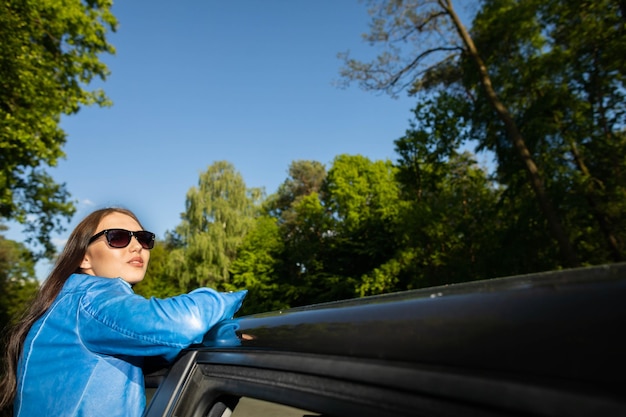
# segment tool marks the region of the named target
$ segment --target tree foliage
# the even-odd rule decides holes
[[[273,261],[280,259],[272,282],[286,284],[276,296],[293,305],[456,282],[555,269],[567,266],[618,261],[624,258],[624,195],[625,177],[623,66],[617,51],[624,42],[623,10],[616,1],[606,1],[597,7],[589,1],[481,1],[470,32],[461,23],[450,1],[371,1],[373,19],[368,41],[388,48],[368,64],[347,57],[344,76],[367,89],[387,91],[393,95],[405,90],[416,97],[415,119],[403,137],[396,140],[397,163],[370,161],[360,156],[341,155],[335,159],[319,188],[294,187],[300,181],[290,177],[270,199],[269,215],[276,219],[282,244],[275,247]],[[495,156],[494,169],[489,172],[464,150],[472,142]]]
[[[394,235],[400,207],[399,188],[395,178],[396,170],[391,161],[373,161],[361,155],[339,155],[335,159],[327,177],[324,188],[324,205],[327,209],[332,220],[332,232],[330,236],[335,254],[331,266],[335,273],[358,278],[389,257],[395,251]]]
[[[471,140],[479,142],[479,149],[495,153],[499,185],[508,188],[503,198],[513,198],[508,207],[520,206],[521,197],[533,196],[534,203],[525,204],[530,222],[528,232],[549,238],[557,250],[560,267],[610,259],[614,261],[624,258],[623,219],[619,197],[623,193],[624,151],[624,66],[616,52],[625,42],[623,6],[617,1],[606,0],[601,2],[552,0],[548,1],[482,0],[470,31],[463,25],[450,0],[371,0],[369,4],[373,18],[368,40],[385,48],[374,61],[364,63],[345,55],[344,80],[359,82],[362,87],[396,94],[405,89],[417,97],[419,104],[446,117],[446,110],[459,119],[458,144]],[[596,158],[618,174],[618,181],[611,181],[599,166],[591,170]],[[417,124],[433,122],[426,113],[418,113]],[[605,254],[597,257],[594,241],[602,241]],[[430,106],[434,99],[444,108]],[[552,249],[543,254],[555,254]]]
[[[371,0],[374,12],[369,42],[385,44],[389,49],[372,62],[346,61],[349,72],[343,74],[368,88],[396,94],[407,89],[416,99],[413,118],[404,135],[394,140],[397,161],[373,161],[361,155],[337,155],[328,168],[316,161],[293,161],[284,182],[259,205],[260,195],[248,189],[230,164],[218,162],[201,175],[198,187],[190,189],[182,224],[166,238],[167,257],[154,256],[159,265],[149,272],[176,278],[176,288],[207,284],[225,290],[248,288],[250,292],[242,312],[253,313],[339,299],[466,281],[558,269],[576,262],[588,265],[620,261],[626,256],[626,155],[624,63],[620,53],[626,43],[624,6],[618,1],[552,0],[485,0],[480,2],[469,32],[458,21],[450,1],[441,0]],[[495,164],[489,169],[477,163],[476,156],[467,150],[471,143],[493,155]]]
[[[278,255],[280,266],[275,276],[282,293],[282,298],[288,306],[301,305],[320,300],[320,294],[327,291],[324,261],[327,256],[326,233],[330,228],[328,216],[321,202],[321,194],[326,176],[326,169],[323,164],[316,161],[301,160],[292,162],[288,170],[289,176],[279,187],[277,192],[269,197],[264,205],[264,211],[276,221],[282,250]]]
[[[517,122],[523,135],[528,139],[529,148],[542,171],[545,184],[580,259],[587,264],[623,260],[626,252],[626,241],[623,234],[624,214],[623,196],[626,179],[623,174],[626,167],[624,133],[625,107],[623,62],[614,55],[618,46],[626,42],[623,11],[617,1],[590,2],[586,1],[550,1],[507,2],[486,1],[474,22],[475,40],[481,47],[500,95],[516,109]],[[473,125],[477,132],[483,133],[483,145],[498,154],[500,180],[514,189],[522,190],[523,184],[517,172],[515,163],[505,156],[509,152],[497,129],[490,127],[485,117],[485,103],[476,99]],[[513,35],[506,25],[514,21],[522,29]]]
[[[211,165],[200,177],[197,187],[193,187],[188,191],[185,207],[185,212],[181,214],[182,221],[176,228],[171,240],[179,246],[169,254],[167,271],[179,280],[181,288],[189,289],[201,286],[210,286],[224,290],[230,279],[229,269],[246,234],[251,227],[258,212],[257,204],[262,196],[261,190],[247,188],[241,174],[227,161],[218,161]]]
[[[238,255],[231,265],[230,270],[232,278],[227,288],[231,290],[248,289],[246,301],[240,310],[240,314],[247,314],[278,310],[279,309],[289,307],[293,293],[293,287],[283,279],[283,268],[281,256],[284,250],[284,242],[281,238],[278,224],[275,218],[264,215],[257,218],[253,226],[243,240],[238,250]]]
[[[0,3],[0,218],[16,221],[25,225],[26,233],[43,245],[45,254],[51,256],[54,250],[49,237],[52,230],[63,228],[60,218],[69,218],[75,211],[68,192],[63,184],[56,184],[46,171],[46,167],[55,166],[64,155],[62,148],[66,140],[66,135],[59,125],[61,115],[75,113],[84,105],[107,105],[108,101],[102,90],[87,91],[86,86],[96,78],[105,79],[108,74],[107,67],[99,59],[101,53],[114,53],[114,49],[106,40],[107,31],[116,29],[116,20],[110,11],[111,0],[46,0],[34,1],[13,0]]]
[[[497,238],[502,231],[498,203],[501,192],[488,176],[485,168],[479,166],[472,155],[467,152],[459,153],[457,148],[443,145],[456,137],[455,129],[448,129],[453,118],[440,117],[440,99],[428,106],[416,109],[416,115],[424,111],[429,114],[431,123],[424,123],[428,128],[414,126],[401,138],[396,141],[396,150],[399,156],[397,179],[402,190],[403,201],[397,238],[400,242],[400,250],[391,265],[395,268],[400,288],[415,288],[511,274],[512,270],[499,270],[495,268],[497,256],[501,256],[502,248],[497,246]],[[453,138],[445,137],[452,132]]]
[[[522,163],[522,168],[527,172],[529,185],[533,188],[539,205],[546,218],[546,222],[561,250],[563,263],[570,266],[577,264],[572,248],[544,185],[544,180],[528,148],[526,140],[519,130],[514,117],[494,88],[487,66],[469,33],[458,16],[451,0],[415,0],[399,1],[391,0],[379,1],[373,0],[369,2],[372,16],[371,33],[367,38],[372,42],[382,43],[386,48],[372,63],[363,63],[345,56],[346,67],[341,74],[348,80],[358,80],[365,89],[378,89],[395,93],[400,89],[410,88],[413,93],[451,84],[457,82],[454,78],[463,72],[453,69],[462,63],[470,63],[462,69],[475,73],[478,84],[471,87],[471,94],[484,96],[500,123],[515,155]],[[397,45],[408,43],[415,47],[407,52]]]
[[[7,239],[2,235],[0,235],[0,329],[2,329],[7,325],[20,313],[27,307],[27,303],[33,298],[38,288],[38,283],[35,277],[35,261],[29,250],[21,243]],[[0,232],[7,229],[0,225]]]

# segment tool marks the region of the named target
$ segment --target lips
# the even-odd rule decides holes
[[[144,262],[142,258],[140,257],[132,257],[134,258],[130,259],[128,263],[135,266],[143,266]]]

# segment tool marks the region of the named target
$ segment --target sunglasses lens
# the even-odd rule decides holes
[[[154,246],[154,241],[155,237],[153,233],[146,231],[136,231],[138,232],[134,232],[134,234],[138,241],[144,249],[152,249]]]
[[[128,231],[121,229],[112,229],[107,232],[106,236],[109,245],[114,248],[121,248],[125,247],[129,244],[131,239],[131,235]]]

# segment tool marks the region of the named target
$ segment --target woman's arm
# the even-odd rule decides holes
[[[121,280],[114,280],[114,285],[100,285],[94,288],[81,299],[78,324],[82,341],[89,350],[99,353],[113,355],[163,356],[174,358],[180,350],[192,344],[201,342],[204,335],[210,328],[220,321],[231,318],[240,307],[247,291],[227,293],[219,292],[209,288],[200,288],[189,293],[165,299],[152,298],[148,299],[133,293]]]

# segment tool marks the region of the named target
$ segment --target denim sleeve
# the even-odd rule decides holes
[[[191,344],[201,342],[204,334],[220,321],[232,318],[236,311],[240,308],[247,291],[224,293],[208,288],[201,288],[186,294],[164,299],[151,298],[147,299],[134,293],[128,288],[124,288],[123,282],[105,289],[96,289],[82,296],[78,314],[78,331],[84,345],[90,350],[96,353],[112,355],[147,356],[164,356],[170,360]]]

